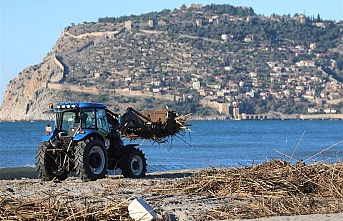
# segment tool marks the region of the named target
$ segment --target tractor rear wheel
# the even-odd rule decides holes
[[[146,163],[146,159],[144,155],[141,150],[134,148],[133,148],[129,155],[124,158],[122,163],[121,164],[121,168],[123,176],[129,178],[141,178],[145,176],[147,164]]]
[[[96,180],[105,177],[107,170],[108,162],[107,151],[102,141],[95,138],[93,139],[89,139],[82,141],[78,142],[76,146],[75,157],[75,166],[76,174],[79,175],[82,180],[87,181],[92,180]]]
[[[36,170],[38,173],[38,177],[42,179],[42,180],[49,181],[55,178],[59,180],[64,180],[67,178],[69,171],[61,170],[63,169],[58,167],[62,165],[60,165],[56,162],[60,162],[61,161],[58,161],[64,158],[64,154],[63,153],[53,154],[53,152],[48,152],[47,149],[53,149],[53,147],[47,142],[41,142],[36,152]]]

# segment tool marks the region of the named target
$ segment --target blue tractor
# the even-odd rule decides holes
[[[38,177],[44,180],[50,180],[54,179],[63,180],[67,178],[70,172],[74,172],[84,181],[96,180],[105,177],[107,170],[114,170],[120,168],[124,177],[135,178],[145,177],[147,165],[145,155],[137,148],[138,144],[124,144],[121,138],[123,136],[131,139],[152,139],[156,141],[175,134],[182,130],[187,128],[183,120],[174,111],[169,109],[142,114],[132,108],[128,108],[123,116],[114,113],[107,108],[105,104],[97,103],[67,102],[61,102],[54,106],[50,103],[50,109],[45,112],[55,113],[55,123],[53,128],[49,125],[46,126],[46,130],[41,142],[37,150],[36,159],[36,169],[38,173]]]

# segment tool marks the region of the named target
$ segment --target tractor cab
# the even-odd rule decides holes
[[[106,111],[106,106],[102,104],[94,103],[62,102],[64,103],[58,103],[55,108],[52,106],[51,112],[55,113],[55,124],[53,133],[51,133],[52,129],[48,127],[46,128],[46,132],[43,140],[47,141],[56,136],[60,138],[65,138],[69,137],[76,141],[81,140],[89,136],[96,136],[100,139],[107,141],[106,145],[110,145],[109,141],[112,135],[111,130],[117,125],[110,125],[108,119]],[[111,122],[115,122],[115,120],[111,120]]]

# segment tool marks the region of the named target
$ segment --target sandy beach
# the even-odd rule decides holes
[[[343,220],[343,213],[338,213],[336,214],[317,214],[307,215],[287,216],[282,216],[265,218],[251,219],[240,219],[238,220],[245,221],[336,221]]]
[[[128,204],[136,198],[142,198],[149,204],[158,215],[160,220],[178,220],[182,221],[201,220],[266,220],[270,221],[289,220],[299,221],[312,220],[343,220],[343,204],[342,189],[334,188],[339,197],[329,195],[317,189],[316,194],[309,192],[304,195],[304,191],[298,195],[293,189],[289,189],[289,193],[284,193],[285,189],[277,190],[274,186],[273,191],[267,190],[257,178],[251,181],[261,183],[250,188],[243,181],[244,175],[236,176],[246,170],[253,170],[245,168],[239,169],[222,169],[210,168],[201,170],[184,170],[154,173],[150,173],[144,179],[130,179],[117,175],[107,175],[104,179],[88,182],[81,181],[78,177],[72,176],[63,181],[54,180],[46,182],[30,178],[0,180],[0,220],[58,219],[71,220],[131,220],[127,211]],[[235,187],[236,183],[230,183],[236,179],[241,180],[239,186]],[[339,168],[338,175],[342,175],[341,167],[336,164],[335,169]],[[261,167],[255,169],[252,174],[265,169]],[[337,172],[331,174],[333,182]],[[258,194],[261,188],[265,196]],[[271,178],[267,178],[269,185],[271,184]],[[267,166],[277,168],[273,164]],[[248,188],[250,192],[245,193]],[[281,205],[277,202],[281,200]],[[296,201],[301,201],[299,205]]]

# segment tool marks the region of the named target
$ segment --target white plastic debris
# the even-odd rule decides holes
[[[142,199],[141,198],[137,198],[130,203],[128,207],[129,214],[132,219],[142,221],[151,221],[156,219],[157,218],[157,214],[156,213],[150,206],[149,204]]]

